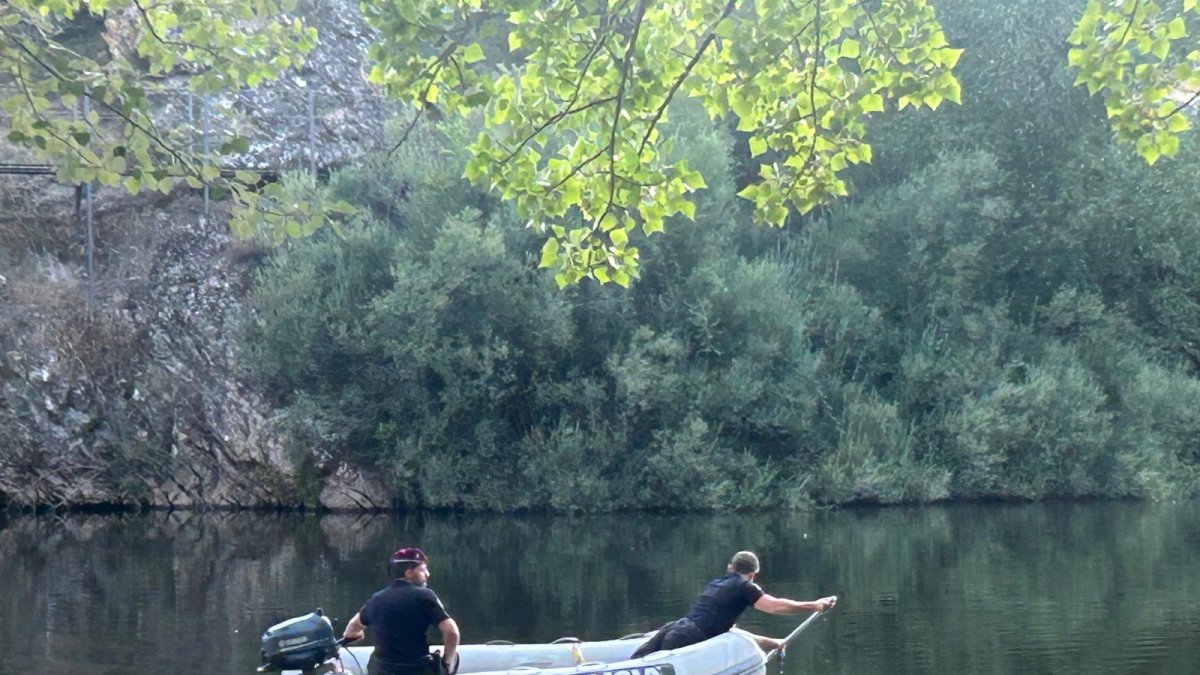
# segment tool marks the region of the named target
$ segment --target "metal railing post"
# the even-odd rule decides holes
[[[87,295],[87,314],[89,323],[93,321],[94,307],[94,233],[93,210],[93,181],[88,181],[84,187],[84,199],[86,203],[86,235]],[[82,101],[83,118],[87,120],[90,112],[89,95],[85,90]]]
[[[308,136],[310,173],[315,183],[317,176],[317,167],[315,141],[315,111],[314,94],[311,86],[307,86]]]
[[[210,123],[210,110],[207,95],[201,97],[202,137],[202,148],[205,165],[209,161],[210,141],[209,137]],[[210,216],[210,191],[209,182],[206,178],[204,181],[203,193],[204,211],[206,217]]]
[[[186,114],[187,124],[188,152],[194,151],[195,139],[195,131],[194,108],[193,92],[189,89],[186,95],[186,102],[187,110]]]

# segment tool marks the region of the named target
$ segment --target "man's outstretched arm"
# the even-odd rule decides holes
[[[764,594],[753,605],[755,609],[768,613],[784,615],[808,612],[824,611],[834,606],[836,602],[836,596],[830,596],[812,601],[798,601]]]

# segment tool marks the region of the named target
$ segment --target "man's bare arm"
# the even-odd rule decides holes
[[[365,626],[361,621],[360,615],[357,612],[348,623],[343,633],[343,637],[348,640],[354,640],[361,639],[364,634]]]
[[[755,609],[768,613],[784,615],[808,612],[824,611],[832,607],[836,601],[836,596],[831,596],[812,601],[798,601],[764,594],[753,605]]]
[[[443,660],[449,667],[453,666],[457,648],[460,640],[460,634],[459,629],[455,621],[451,618],[446,618],[438,624],[443,640],[444,649]]]

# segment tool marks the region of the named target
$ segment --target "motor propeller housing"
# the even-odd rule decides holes
[[[315,612],[285,621],[268,628],[261,639],[262,665],[258,668],[259,672],[287,670],[311,670],[337,655],[339,644],[330,621],[319,608]]]

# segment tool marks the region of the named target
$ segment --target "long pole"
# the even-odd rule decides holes
[[[786,649],[788,644],[813,623],[818,618],[824,614],[829,610],[815,612],[811,615],[783,639],[779,647],[771,651],[764,661],[768,661],[777,654],[781,655]]]

